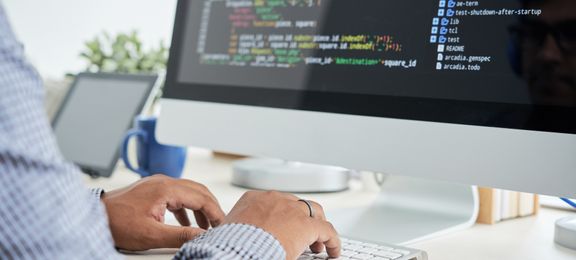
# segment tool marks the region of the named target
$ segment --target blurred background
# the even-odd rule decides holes
[[[96,0],[52,0],[48,1],[28,0],[2,0],[2,1],[16,34],[25,47],[28,58],[47,82],[62,81],[66,75],[75,74],[87,70],[98,71],[102,68],[97,63],[107,60],[106,70],[113,71],[122,68],[135,68],[135,64],[122,64],[124,59],[127,55],[140,55],[144,60],[148,59],[148,66],[155,67],[151,70],[159,70],[158,63],[162,62],[160,56],[164,55],[163,50],[170,45],[174,15],[176,4],[176,0]],[[115,42],[116,46],[115,60],[110,58],[99,59],[98,55],[102,52],[107,55],[112,55]],[[89,46],[94,47],[99,40],[101,52],[94,52]],[[136,54],[134,49],[138,42],[141,46],[140,53]]]

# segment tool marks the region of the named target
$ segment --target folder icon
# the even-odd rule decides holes
[[[440,34],[444,35],[448,33],[448,29],[445,27],[441,27],[440,30]]]
[[[446,43],[447,39],[445,36],[440,36],[438,39],[438,43]]]
[[[449,19],[445,18],[442,18],[441,21],[441,25],[444,26],[448,25],[449,23]]]

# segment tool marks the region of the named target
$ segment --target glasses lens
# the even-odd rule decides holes
[[[526,48],[541,48],[548,35],[552,35],[559,46],[563,51],[571,53],[576,53],[576,23],[572,22],[563,24],[556,26],[549,26],[545,24],[537,22],[527,22],[511,27],[510,31]]]
[[[571,23],[566,23],[561,25],[556,28],[557,34],[557,40],[562,47],[567,51],[568,51],[572,53],[576,53],[576,22],[569,22]]]

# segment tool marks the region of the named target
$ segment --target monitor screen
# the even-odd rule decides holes
[[[427,1],[413,0],[392,1],[382,0],[191,0],[179,2],[165,94],[168,98],[382,117],[566,133],[576,133],[576,93],[576,2],[571,0],[480,0],[474,1],[440,0]]]

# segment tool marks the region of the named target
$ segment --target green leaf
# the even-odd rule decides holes
[[[157,48],[145,49],[137,31],[133,30],[128,33],[119,33],[115,35],[111,35],[105,31],[91,40],[84,42],[85,47],[78,56],[87,62],[86,71],[127,73],[158,72],[165,70],[168,57],[168,49],[161,39]]]

